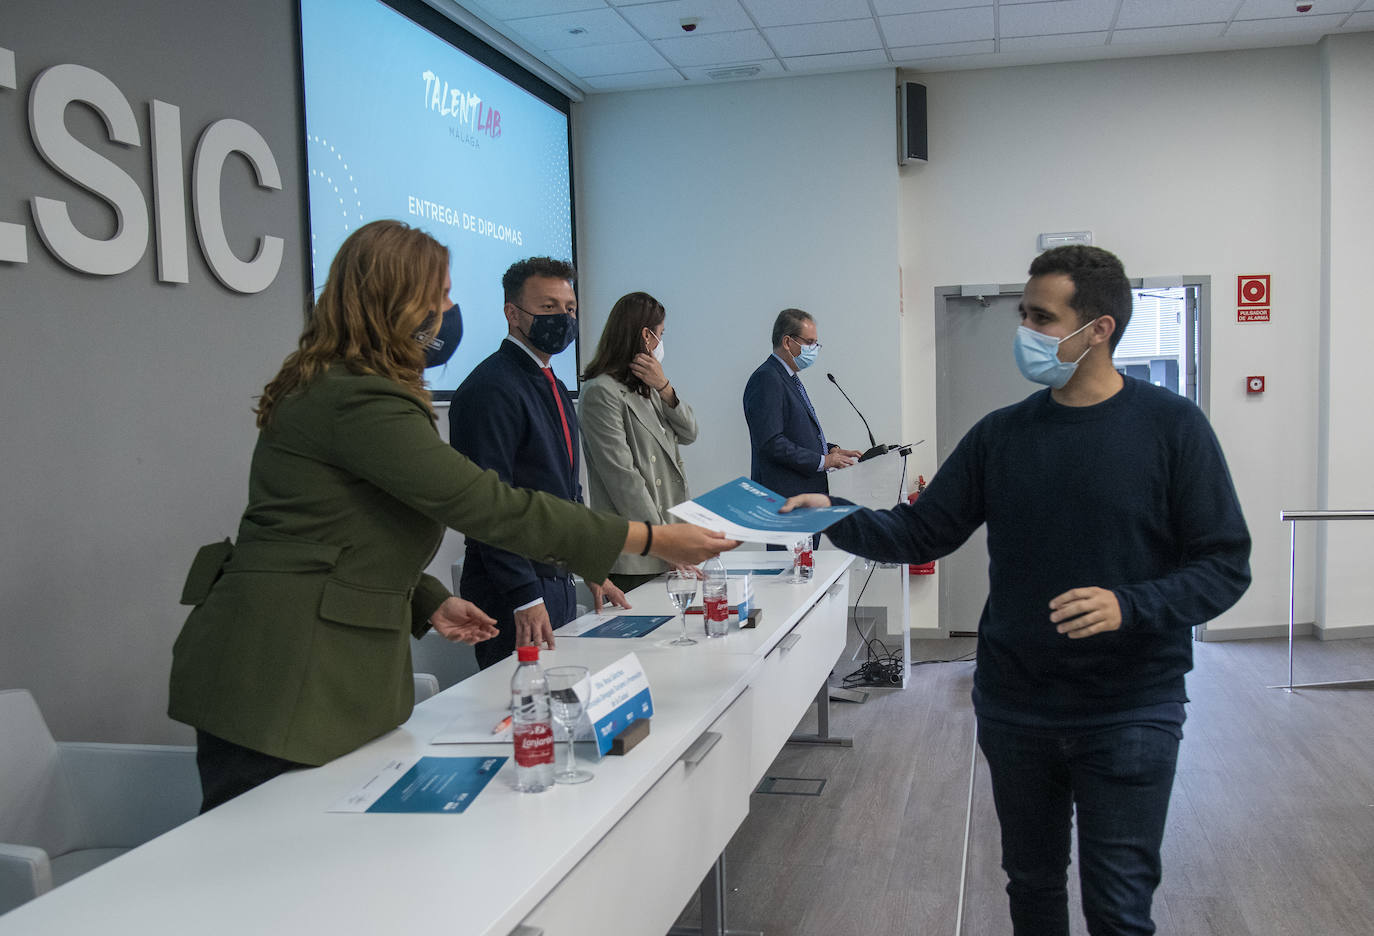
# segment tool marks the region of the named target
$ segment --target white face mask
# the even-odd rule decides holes
[[[1060,344],[1092,325],[1096,318],[1063,338],[1056,339],[1023,325],[1018,327],[1014,345],[1014,354],[1019,370],[1026,379],[1058,389],[1063,387],[1073,375],[1079,363],[1091,350],[1091,345],[1075,360],[1067,362],[1058,359],[1058,348]]]
[[[655,335],[650,330],[650,335],[656,338],[657,342],[656,346],[650,352],[657,362],[662,363],[664,358],[664,341],[663,336]]]

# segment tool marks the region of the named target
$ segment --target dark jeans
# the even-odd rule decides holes
[[[202,787],[201,814],[287,771],[309,766],[280,758],[238,745],[198,729],[196,759]]]
[[[1001,827],[1003,867],[1007,874],[1011,917],[1015,936],[1068,936],[1067,882],[1072,822],[1077,815],[1080,889],[1088,932],[1093,936],[1155,934],[1150,912],[1153,894],[1161,879],[1160,849],[1176,764],[1179,739],[1159,727],[1131,724],[1073,734],[1036,734],[980,719],[977,739],[990,767],[994,799]]]
[[[498,636],[474,645],[475,656],[480,669],[486,669],[510,657],[515,651],[514,610],[502,595],[493,594],[483,587],[483,583],[464,581],[462,585],[463,597],[471,601],[496,620]],[[577,617],[575,589],[569,576],[552,578],[543,577],[539,579],[546,610],[553,628],[557,629]]]

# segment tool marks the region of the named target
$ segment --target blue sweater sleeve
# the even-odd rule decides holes
[[[923,563],[946,556],[962,545],[984,521],[983,496],[982,441],[981,424],[964,437],[915,503],[903,503],[886,510],[861,509],[825,531],[832,541],[840,548],[865,558],[891,563]]]
[[[1189,627],[1215,618],[1237,602],[1251,581],[1249,561],[1251,540],[1225,459],[1215,434],[1200,412],[1181,427],[1181,436],[1173,453],[1170,513],[1176,540],[1183,548],[1183,560],[1176,569],[1160,577],[1115,588],[1122,615],[1122,630],[1156,632]]]

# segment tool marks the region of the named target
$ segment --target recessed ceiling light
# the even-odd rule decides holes
[[[762,69],[758,64],[746,65],[718,68],[708,70],[704,73],[712,80],[726,80],[751,77],[760,73]]]

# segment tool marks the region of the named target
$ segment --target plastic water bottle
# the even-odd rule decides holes
[[[552,725],[550,697],[546,677],[538,662],[538,646],[523,646],[516,649],[519,663],[511,682],[512,702],[512,728],[515,768],[515,789],[529,793],[541,792],[551,787],[554,764],[554,737]]]
[[[728,585],[726,568],[718,557],[712,557],[702,567],[704,577],[702,589],[705,633],[708,638],[725,636],[728,631]]]

